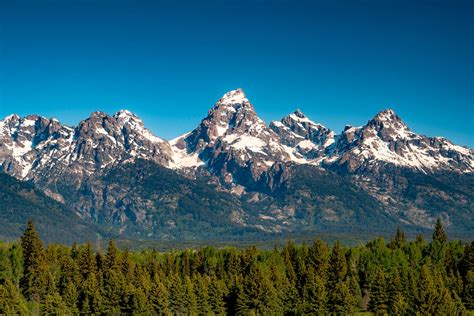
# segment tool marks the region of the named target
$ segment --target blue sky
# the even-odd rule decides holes
[[[311,118],[339,132],[345,124],[362,125],[383,108],[393,108],[415,132],[433,136],[445,136],[457,143],[474,147],[474,6],[472,1],[390,1],[386,0],[316,1],[254,1],[208,0],[200,1],[50,0],[32,1],[0,1],[0,117],[16,112],[21,115],[34,113],[55,117],[72,126],[95,110],[113,113],[124,107],[138,114],[153,132],[164,138],[171,138],[194,128],[220,96],[229,90],[242,86],[262,119],[268,122],[299,108]]]

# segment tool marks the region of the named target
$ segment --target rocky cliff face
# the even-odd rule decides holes
[[[270,128],[277,133],[284,144],[294,149],[294,153],[297,159],[293,159],[297,162],[306,163],[318,158],[324,157],[326,149],[335,142],[335,133],[329,129],[320,124],[315,123],[303,114],[300,110],[296,110],[295,112],[285,117],[280,121],[274,121],[270,123]]]
[[[0,164],[5,172],[22,180],[29,180],[40,185],[57,200],[63,200],[55,188],[55,184],[59,178],[65,178],[73,187],[78,188],[84,179],[92,175],[96,175],[125,162],[130,162],[137,158],[145,158],[163,165],[169,165],[171,158],[171,147],[169,143],[151,134],[144,126],[140,119],[128,111],[120,111],[112,117],[102,112],[94,112],[86,119],[80,122],[78,126],[74,128],[63,125],[55,119],[48,119],[37,115],[33,115],[22,118],[15,115],[9,116],[0,122]]]
[[[355,172],[372,168],[377,168],[378,164],[389,164],[416,170],[424,173],[441,171],[468,172],[474,171],[474,150],[455,145],[446,139],[439,137],[431,138],[412,132],[392,110],[386,110],[379,113],[364,126],[357,128],[348,126],[338,138],[324,162],[327,166],[333,164],[344,167],[350,172]]]
[[[262,176],[273,164],[291,160],[291,154],[286,146],[282,144],[277,134],[267,126],[257,115],[253,107],[240,88],[226,93],[212,108],[196,129],[172,142],[175,152],[181,152],[181,157],[186,157],[190,161],[194,156],[196,162],[193,166],[205,165],[207,170],[218,177],[223,185],[238,191],[239,187],[254,188],[265,180]]]

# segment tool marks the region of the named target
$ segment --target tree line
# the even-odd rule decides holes
[[[337,241],[331,246],[318,239],[311,244],[297,245],[290,241],[283,247],[262,251],[253,246],[243,249],[206,247],[198,249],[161,253],[154,250],[132,252],[118,249],[114,241],[110,241],[105,252],[94,250],[91,244],[66,246],[57,244],[44,245],[30,220],[20,242],[0,244],[0,314],[51,314],[68,315],[83,314],[198,315],[218,314],[241,315],[304,315],[346,315],[361,311],[369,311],[379,315],[461,315],[474,308],[474,241],[467,244],[457,241],[448,241],[441,222],[437,221],[431,242],[425,241],[420,235],[413,241],[407,241],[401,228],[389,242],[379,238],[358,246],[347,248]]]

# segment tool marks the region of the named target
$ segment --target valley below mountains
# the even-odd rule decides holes
[[[339,133],[313,121],[299,110],[267,125],[258,115],[243,91],[237,88],[221,97],[194,130],[169,141],[152,134],[141,119],[125,109],[112,115],[96,111],[75,126],[66,126],[56,119],[33,115],[23,117],[13,114],[0,121],[0,176],[2,188],[0,206],[1,239],[19,238],[27,218],[34,219],[41,234],[48,241],[92,240],[105,238],[178,241],[215,240],[219,241],[268,239],[294,235],[311,237],[326,232],[359,235],[376,235],[391,232],[399,225],[408,232],[421,232],[432,228],[438,217],[443,220],[446,230],[467,239],[474,239],[474,149],[456,145],[443,137],[429,137],[414,133],[393,110],[387,109],[378,113],[362,127],[347,126]]]

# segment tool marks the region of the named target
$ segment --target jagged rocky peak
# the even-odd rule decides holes
[[[216,103],[216,107],[222,105],[229,105],[233,106],[237,104],[246,105],[250,105],[248,100],[246,97],[245,93],[242,88],[237,88],[237,89],[229,91],[230,92],[225,93],[221,99]]]
[[[263,133],[268,133],[266,124],[258,117],[251,103],[250,103],[242,89],[237,89],[225,93],[216,103],[211,109],[208,114],[201,122],[197,128],[187,135],[185,140],[188,148],[192,152],[201,150],[208,145],[213,143],[224,136],[236,133],[243,134],[247,134],[251,136],[256,137]]]
[[[144,127],[144,122],[136,115],[128,110],[123,109],[112,115],[121,126],[130,126],[130,128],[143,129]]]
[[[290,154],[280,140],[277,134],[270,129],[258,116],[242,89],[235,89],[223,95],[211,109],[196,129],[178,139],[171,141],[174,152],[174,162],[177,167],[194,167],[205,165],[207,169],[227,184],[249,184],[258,182],[263,172],[267,170],[276,162],[285,162],[291,159]]]
[[[381,163],[388,164],[430,172],[440,170],[467,172],[474,171],[474,161],[473,150],[455,145],[447,140],[420,135],[412,132],[397,114],[392,109],[387,109],[376,114],[374,118],[365,125],[360,127],[346,127],[331,151],[331,155],[324,160],[333,164],[345,165],[351,172],[359,170],[377,170]]]
[[[25,117],[21,117],[17,115],[10,115],[0,122],[0,165],[3,170],[12,175],[20,179],[27,179],[33,166],[34,162],[38,159],[37,154],[39,149],[43,149],[48,144],[48,140],[54,139],[57,144],[70,135],[70,129],[61,125],[59,121],[55,119],[48,119],[44,117],[36,115],[29,115]]]
[[[35,180],[38,175],[52,175],[56,172],[60,174],[67,170],[77,176],[89,174],[105,168],[112,167],[120,163],[138,158],[148,159],[167,167],[171,160],[171,148],[169,143],[155,136],[145,128],[143,123],[137,116],[126,110],[122,110],[112,116],[100,111],[92,112],[87,119],[83,120],[74,128],[62,125],[57,119],[48,119],[35,115],[31,115],[21,118],[15,115],[10,116],[0,122],[0,164],[2,169],[20,179],[31,179]]]
[[[389,141],[399,139],[403,139],[415,137],[416,135],[410,131],[408,127],[396,113],[391,109],[387,109],[378,113],[377,113],[373,119],[369,121],[365,129],[365,130],[372,129],[377,132],[379,137],[385,141]]]
[[[334,141],[335,134],[329,129],[324,126],[309,119],[301,110],[297,109],[296,111],[286,116],[279,121],[275,121],[271,122],[270,127],[276,134],[278,134],[283,144],[293,148],[296,154],[310,160],[318,157],[322,155],[327,147],[329,147]]]

